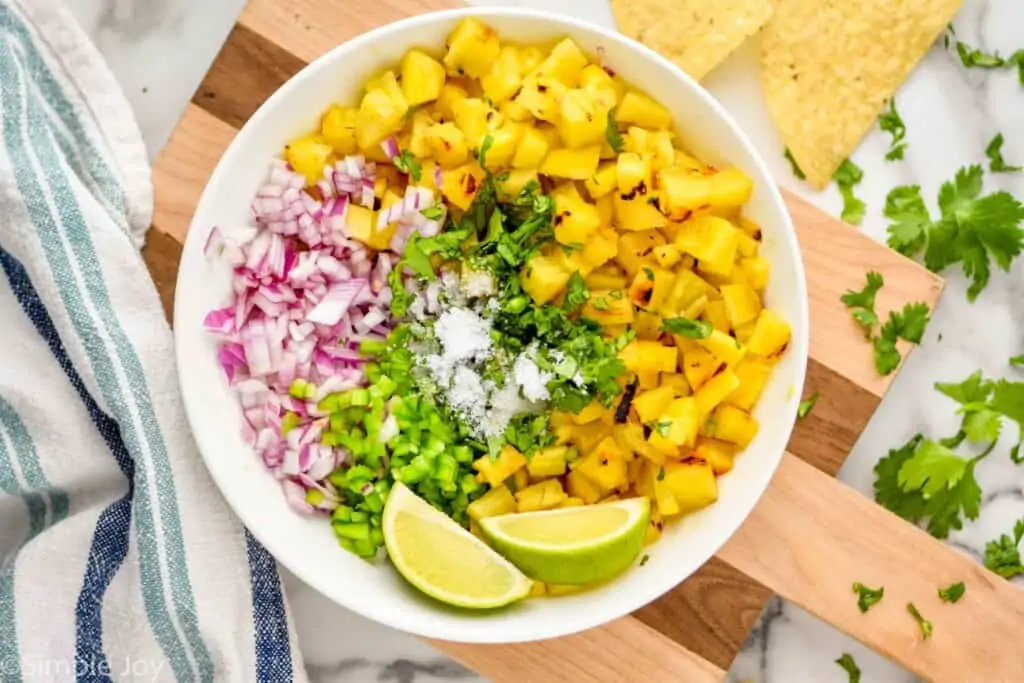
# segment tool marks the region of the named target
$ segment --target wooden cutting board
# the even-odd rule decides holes
[[[753,514],[717,556],[675,590],[629,617],[572,637],[522,645],[478,646],[439,642],[433,644],[494,681],[540,683],[547,681],[721,681],[771,594],[778,593],[927,679],[951,681],[1015,682],[1024,679],[1024,655],[1011,639],[1024,621],[1024,597],[1009,584],[833,479],[894,377],[879,377],[872,368],[872,351],[838,299],[845,290],[861,288],[867,270],[883,273],[886,284],[877,301],[882,315],[912,300],[934,305],[942,289],[941,279],[790,193],[784,194],[797,228],[808,277],[812,331],[806,394],[821,394],[813,413],[798,423],[779,471]],[[155,166],[156,214],[144,254],[170,317],[178,260],[194,209],[206,181],[237,130],[275,89],[312,59],[340,43],[374,27],[414,14],[459,6],[455,0],[251,0]],[[886,587],[886,599],[865,616],[858,611],[850,585],[855,581]],[[904,611],[907,601],[914,601],[935,624],[935,637],[922,643],[917,625]],[[936,589],[956,581],[967,581],[969,597],[955,607],[937,602]]]

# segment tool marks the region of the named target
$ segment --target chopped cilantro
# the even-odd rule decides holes
[[[624,294],[621,289],[616,289],[609,292],[609,296],[614,299],[618,300],[623,298]]]
[[[489,134],[484,136],[476,156],[477,156],[480,166],[486,167],[486,155],[493,144],[493,137]]]
[[[403,268],[400,265],[393,268],[388,277],[388,284],[392,294],[391,313],[396,318],[400,318],[404,316],[408,310],[409,305],[414,301],[415,295],[407,291],[402,280],[402,272]]]
[[[998,133],[990,142],[986,148],[985,153],[989,160],[989,170],[992,172],[1020,172],[1024,167],[1008,165],[1004,160],[1001,149],[1004,143],[1004,139],[1002,134]]]
[[[654,427],[656,432],[664,438],[667,438],[672,424],[670,420],[660,420],[656,422]]]
[[[947,537],[951,529],[962,529],[963,518],[976,519],[980,511],[981,490],[974,476],[975,463],[983,456],[967,459],[959,456],[943,444],[925,439],[919,434],[898,449],[890,450],[888,455],[880,460],[875,468],[876,477],[874,488],[876,501],[894,513],[912,522],[928,521],[927,530],[938,539]]]
[[[556,437],[550,430],[549,418],[548,414],[539,414],[521,413],[512,418],[508,424],[504,434],[506,442],[514,447],[528,457],[537,451],[554,443]]]
[[[589,299],[590,293],[580,273],[576,270],[568,281],[564,303],[564,308],[571,312],[579,309]]]
[[[875,310],[875,300],[878,292],[884,285],[884,280],[881,274],[870,270],[866,276],[867,282],[864,288],[859,291],[848,290],[841,297],[841,302],[851,309],[851,315],[855,321],[865,328],[866,336],[870,337],[874,326],[880,323]]]
[[[443,201],[439,198],[430,206],[420,212],[426,218],[430,220],[438,220],[443,216],[445,211]]]
[[[400,171],[410,176],[414,182],[420,182],[422,174],[422,167],[415,159],[410,150],[402,150],[399,154],[392,159],[393,165]]]
[[[1011,460],[1019,465],[1024,459],[1019,453],[1024,441],[1024,383],[1001,380],[994,382],[985,380],[979,370],[959,384],[945,383],[936,383],[935,389],[962,405],[957,413],[963,416],[962,426],[956,436],[944,440],[944,444],[954,447],[965,438],[974,443],[988,443],[990,451],[1001,435],[1001,418],[1005,417],[1018,424],[1019,431],[1018,442],[1010,451]]]
[[[639,565],[641,567],[645,566],[651,557],[647,554],[644,554],[641,559]]]
[[[1004,271],[1008,271],[1012,262],[1024,248],[1024,230],[1019,226],[1024,219],[1024,205],[1007,192],[1001,190],[981,197],[983,174],[981,166],[975,165],[958,170],[954,181],[945,183],[940,190],[938,200],[942,218],[934,222],[920,198],[920,190],[915,186],[894,188],[887,201],[886,216],[899,222],[889,227],[889,245],[904,255],[913,256],[923,249],[925,266],[937,273],[952,265],[960,263],[966,276],[972,279],[967,298],[973,302],[989,282],[991,260]]]
[[[1018,355],[1009,359],[1009,364],[1013,366],[1024,366],[1024,355]]]
[[[895,98],[889,101],[889,110],[881,115],[879,119],[879,123],[881,130],[891,134],[892,138],[889,149],[885,156],[886,161],[902,160],[908,144],[905,140],[906,130],[905,125],[897,110]]]
[[[612,150],[617,154],[622,152],[624,148],[624,139],[618,128],[617,122],[615,116],[615,109],[610,109],[607,116],[606,137],[607,141]]]
[[[973,48],[962,41],[957,41],[956,46],[958,54],[964,67],[971,68],[999,68],[1004,67],[1008,61],[997,53],[986,53],[978,48]]]
[[[1015,523],[1012,536],[1005,534],[1001,535],[999,539],[986,542],[984,562],[986,568],[1004,578],[1009,579],[1024,573],[1019,548],[1020,543],[1024,535],[1024,518]]]
[[[658,473],[656,477],[657,481],[663,481],[665,477],[665,470],[664,466],[661,466]]]
[[[876,589],[869,588],[859,582],[854,582],[852,585],[853,590],[858,596],[858,607],[862,613],[866,613],[872,606],[881,601],[884,595],[884,587],[880,587]]]
[[[966,590],[964,582],[956,582],[945,588],[938,589],[938,597],[944,602],[956,604],[964,595]]]
[[[919,626],[924,640],[929,639],[932,635],[933,630],[932,623],[923,617],[919,610],[917,608],[912,602],[908,602],[906,608],[908,612],[915,620]]]
[[[710,336],[713,330],[713,326],[708,322],[682,317],[675,317],[673,318],[667,318],[662,321],[662,330],[673,334],[677,334],[694,339],[704,339]]]
[[[863,180],[863,171],[858,166],[846,158],[836,171],[833,177],[836,182],[844,202],[841,218],[852,225],[859,225],[863,219],[866,208],[864,202],[854,195],[854,187]]]
[[[650,281],[654,281],[655,277],[652,269],[648,267],[645,267],[642,269],[644,273],[646,278]]]
[[[803,419],[812,411],[818,399],[818,392],[814,392],[810,397],[801,401],[798,407],[797,415],[798,419]]]
[[[598,297],[591,302],[591,306],[596,310],[603,311],[608,310],[610,306],[607,300],[603,297]]]
[[[800,180],[805,180],[806,176],[797,163],[790,150],[787,146],[784,151],[784,157],[789,161],[793,175]]]
[[[838,665],[846,671],[849,677],[848,683],[860,683],[861,677],[861,671],[850,653],[843,653],[842,656],[835,661]]]

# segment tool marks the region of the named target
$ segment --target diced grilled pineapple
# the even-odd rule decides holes
[[[724,363],[709,351],[700,347],[698,347],[684,352],[682,368],[686,378],[693,390],[698,390],[705,382],[709,380]]]
[[[644,266],[636,275],[629,289],[629,297],[635,305],[646,310],[655,311],[661,310],[672,289],[675,275],[670,271],[657,266]]]
[[[727,369],[714,376],[702,385],[693,395],[697,405],[699,421],[705,420],[712,411],[740,386],[740,378],[731,370]]]
[[[675,372],[677,361],[677,352],[675,348],[663,345],[655,341],[638,340],[634,339],[630,342],[619,352],[618,356],[623,362],[628,370],[635,372]]]
[[[538,255],[531,259],[524,268],[520,276],[521,285],[523,289],[534,301],[538,305],[542,305],[551,301],[564,289],[571,275],[570,271],[566,268],[564,259],[552,256]]]
[[[711,193],[711,182],[708,177],[700,173],[678,167],[662,168],[658,173],[658,183],[665,197],[664,207],[670,217],[674,220],[685,220],[694,212],[709,206]]]
[[[557,507],[568,498],[558,479],[548,479],[525,487],[514,494],[517,505],[517,512],[526,512],[551,509]]]
[[[656,260],[661,267],[665,269],[673,269],[680,261],[682,256],[677,247],[673,244],[668,244],[663,246],[655,248],[653,252]]]
[[[595,101],[590,92],[580,89],[571,89],[563,95],[560,105],[560,115],[558,121],[559,134],[566,147],[573,149],[600,144],[605,138],[608,110]]]
[[[403,58],[401,65],[401,87],[407,106],[415,106],[436,100],[440,94],[446,78],[445,69],[443,65],[432,57],[419,49],[412,49],[407,52]]]
[[[442,169],[452,169],[465,163],[468,158],[468,147],[463,131],[452,122],[429,125],[424,132],[425,142],[429,150],[430,155]]]
[[[454,120],[454,106],[457,101],[470,97],[467,90],[456,83],[447,82],[443,87],[434,105],[438,118],[442,121],[450,121]]]
[[[595,206],[586,201],[580,196],[574,183],[568,182],[561,185],[551,192],[551,196],[554,201],[554,233],[557,241],[565,245],[584,245],[600,226],[600,217]]]
[[[709,336],[703,339],[696,340],[697,344],[714,354],[716,358],[729,367],[735,366],[745,355],[746,349],[738,340],[719,330],[714,329]]]
[[[655,196],[637,191],[624,195],[617,191],[614,195],[615,225],[622,231],[637,231],[664,228],[667,224],[667,219],[651,201]]]
[[[587,505],[595,504],[602,496],[602,492],[599,486],[578,470],[573,470],[566,477],[566,490],[571,497],[577,498],[583,500]]]
[[[487,169],[493,170],[505,167],[510,164],[517,149],[520,138],[525,128],[523,124],[509,121],[504,123],[500,128],[490,133],[491,143],[484,159]]]
[[[493,63],[498,58],[501,49],[498,36],[494,29],[472,17],[464,18],[449,36],[446,42],[448,49],[443,61],[450,75],[465,75],[475,78],[480,78],[487,74]]]
[[[702,215],[685,222],[678,233],[675,244],[680,250],[690,254],[699,260],[701,270],[711,273],[728,276],[732,272],[738,249],[737,228],[727,220],[716,216]]]
[[[323,177],[324,169],[334,153],[334,147],[318,135],[310,135],[292,141],[285,147],[285,155],[288,162],[295,171],[305,177],[308,185],[313,185]]]
[[[654,248],[665,244],[665,238],[656,230],[645,230],[624,233],[620,236],[616,262],[625,270],[628,277],[632,280],[642,267],[654,265],[655,261],[652,253]]]
[[[566,86],[556,78],[545,76],[538,76],[530,74],[524,81],[520,91],[513,101],[525,107],[535,118],[545,121],[555,122],[559,120],[560,109],[559,104],[567,90]]]
[[[746,284],[722,285],[720,290],[730,324],[734,328],[741,326],[757,318],[761,310],[762,306],[760,297],[755,290]]]
[[[608,264],[593,271],[585,277],[585,282],[590,290],[598,289],[609,290],[625,290],[627,283],[626,277],[618,267],[614,264]]]
[[[622,194],[628,194],[635,191],[639,194],[646,194],[652,187],[651,156],[644,154],[624,152],[618,155],[616,171],[617,184]]]
[[[710,465],[697,461],[690,461],[679,463],[667,463],[665,467],[664,482],[674,497],[682,513],[693,512],[706,507],[717,500],[718,496],[717,481],[713,470]]]
[[[671,124],[671,114],[664,106],[645,95],[634,92],[628,92],[622,97],[616,112],[616,117],[619,122],[625,124],[634,124],[650,129],[660,129],[669,128]]]
[[[518,169],[535,169],[539,168],[549,149],[549,144],[545,136],[534,127],[527,127],[523,131],[519,141],[518,147],[512,160],[512,167]]]
[[[582,475],[598,486],[602,497],[617,489],[624,488],[627,483],[626,460],[624,454],[612,437],[605,437],[586,457],[581,460],[573,472]]]
[[[556,178],[561,178],[584,181],[595,173],[599,162],[600,152],[600,146],[592,146],[576,149],[550,149],[540,168],[541,173]]]
[[[656,423],[655,430],[661,436],[675,445],[691,447],[695,444],[699,423],[699,408],[695,396],[674,398],[665,411]]]
[[[589,238],[585,243],[583,250],[577,254],[575,259],[581,273],[585,276],[595,269],[608,262],[617,255],[618,247],[618,236],[614,229],[607,227],[599,227]],[[619,287],[611,287],[607,289],[616,289]]]
[[[740,381],[740,386],[726,398],[726,402],[748,412],[752,410],[764,389],[771,375],[772,365],[766,361],[751,357],[746,357],[733,369]]]
[[[582,70],[589,63],[579,46],[570,38],[565,38],[554,47],[549,56],[536,68],[536,73],[541,76],[549,76],[555,78],[569,88],[577,87]]]
[[[443,172],[443,179],[441,191],[448,202],[463,210],[468,209],[480,188],[486,175],[484,171],[477,162],[471,161],[456,168]]]
[[[492,487],[498,487],[509,477],[519,470],[525,468],[527,464],[526,458],[516,449],[506,444],[502,449],[496,459],[492,460],[489,454],[485,454],[474,461],[473,468],[481,474]]]
[[[476,98],[464,98],[453,103],[453,111],[456,125],[464,133],[467,145],[472,148],[479,148],[485,136],[497,129],[501,125],[500,115],[483,100]]]
[[[635,311],[631,302],[620,291],[618,297],[612,295],[615,290],[592,290],[588,300],[581,310],[581,315],[592,320],[604,326],[627,325],[633,322],[635,315]]]
[[[770,309],[762,309],[758,317],[752,333],[747,343],[748,352],[764,357],[771,358],[780,355],[786,348],[791,337],[790,327],[780,316]]]
[[[326,142],[332,145],[336,153],[343,155],[355,154],[358,148],[356,140],[357,110],[350,107],[343,107],[333,104],[323,115],[321,121],[321,134]]]
[[[611,162],[604,162],[599,164],[597,171],[590,177],[584,181],[584,185],[588,193],[592,199],[597,199],[610,193],[617,189],[617,167],[615,163]]]
[[[741,170],[735,167],[729,167],[718,172],[710,177],[711,184],[710,188],[709,203],[712,208],[718,210],[734,211],[749,201],[753,190],[753,182],[749,176]]]
[[[514,95],[519,89],[522,83],[519,49],[510,45],[502,48],[497,58],[492,64],[488,73],[481,78],[481,83],[484,93],[490,101],[496,105],[500,104]]]
[[[757,421],[748,413],[730,404],[721,404],[715,412],[712,419],[713,423],[712,435],[716,438],[732,443],[744,448],[753,440],[759,429]]]
[[[652,423],[667,410],[670,403],[677,397],[673,389],[667,386],[661,386],[637,394],[632,404],[642,423]]]
[[[531,183],[538,183],[539,180],[537,171],[533,169],[516,169],[502,173],[495,181],[496,187],[503,195],[515,198]]]
[[[481,497],[469,504],[467,511],[471,520],[478,521],[484,518],[516,512],[516,501],[509,489],[502,484],[491,489]]]
[[[531,478],[538,479],[560,476],[566,472],[567,464],[566,456],[568,450],[567,446],[550,446],[535,453],[530,457],[527,467]]]
[[[747,284],[754,289],[758,291],[763,291],[767,286],[770,275],[770,264],[768,260],[761,257],[756,256],[748,258],[741,258],[737,266],[738,270]]]

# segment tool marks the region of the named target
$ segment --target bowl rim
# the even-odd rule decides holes
[[[233,159],[245,148],[248,134],[312,74],[350,53],[401,34],[416,25],[459,20],[470,15],[478,18],[509,17],[533,19],[560,26],[568,32],[579,30],[593,33],[608,43],[616,43],[669,70],[680,84],[705,102],[750,156],[759,174],[770,181],[765,189],[774,211],[779,216],[778,237],[793,259],[797,319],[790,321],[792,335],[788,351],[797,355],[789,390],[802,396],[809,356],[809,301],[804,263],[791,216],[766,162],[747,135],[721,103],[688,74],[655,51],[623,35],[592,22],[556,12],[523,8],[469,6],[462,8],[426,12],[379,26],[335,46],[302,68],[274,91],[239,129],[206,182],[192,217],[182,254],[183,261],[190,251],[190,243],[205,238],[211,226],[199,222],[208,211],[212,193],[224,180]],[[527,642],[566,636],[599,627],[630,614],[665,595],[692,575],[674,577],[667,573],[662,580],[648,582],[644,591],[634,593],[633,605],[626,612],[612,600],[607,608],[594,611],[590,619],[563,627],[557,620],[539,620],[530,632],[495,633],[497,628],[458,629],[439,626],[429,631],[407,623],[397,611],[374,610],[345,598],[344,592],[321,586],[265,529],[247,524],[245,496],[210,464],[212,450],[202,446],[208,440],[196,430],[192,435],[213,482],[239,520],[282,566],[336,604],[383,625],[422,637],[455,642],[489,644]],[[763,457],[772,457],[764,484],[742,515],[735,515],[716,544],[709,544],[696,567],[702,566],[721,549],[753,511],[774,476],[786,451],[785,445],[776,453],[766,453]],[[186,324],[174,325],[176,364],[185,412],[191,427],[193,414],[199,409],[188,397],[181,379],[188,365],[178,337],[185,334]],[[797,419],[797,401],[792,401],[786,421],[790,436]],[[183,298],[175,295],[174,320],[184,322]],[[184,269],[179,266],[177,285],[184,277]]]

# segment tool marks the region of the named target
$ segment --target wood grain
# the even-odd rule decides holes
[[[599,628],[564,638],[511,645],[470,645],[439,641],[427,641],[496,683],[536,683],[540,681],[560,681],[575,683],[671,683],[719,683],[725,678],[725,672],[676,644],[653,629],[628,616]]]
[[[985,570],[971,558],[943,544],[864,497],[791,455],[786,455],[767,492],[746,522],[719,553],[720,558],[831,624],[928,680],[960,682],[1009,683],[1024,680],[1024,650],[1011,642],[1024,622],[1024,593],[1005,580]],[[885,588],[885,598],[866,614],[860,613],[851,586],[854,581]],[[937,590],[958,581],[966,582],[966,596],[954,606],[939,601]],[[925,642],[916,623],[905,610],[910,601],[934,624],[934,636]]]
[[[817,408],[795,428],[786,462],[801,458],[818,470],[783,468],[750,521],[721,555],[667,595],[629,617],[573,638],[514,646],[488,647],[435,643],[493,680],[720,681],[773,589],[822,614],[821,600],[846,604],[850,586],[822,591],[814,582],[792,582],[772,571],[772,552],[795,552],[790,543],[802,548],[795,520],[822,506],[831,507],[837,492],[849,492],[826,475],[836,473],[893,378],[876,376],[871,366],[871,349],[837,300],[846,289],[859,289],[869,268],[884,273],[887,285],[878,299],[882,313],[914,300],[934,305],[942,286],[938,278],[789,193],[784,194],[799,236],[808,277],[812,330],[806,393],[820,392]],[[155,167],[157,206],[147,256],[167,307],[173,296],[173,270],[204,184],[238,128],[287,77],[330,48],[374,26],[427,10],[461,6],[453,0],[251,0]],[[762,519],[775,520],[784,527],[778,491],[808,482],[805,470],[815,474],[799,510],[784,508],[791,528],[775,528]],[[859,526],[855,504],[833,521]],[[751,523],[758,523],[775,535],[746,532]],[[833,571],[849,573],[848,566],[830,565]],[[856,634],[876,648],[868,634]],[[893,647],[896,658],[909,655]]]

